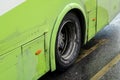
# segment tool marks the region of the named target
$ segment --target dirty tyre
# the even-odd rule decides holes
[[[57,34],[56,45],[55,51],[56,53],[56,67],[58,71],[64,71],[70,67],[75,61],[78,55],[80,50],[81,40],[81,33],[80,35],[81,31],[80,22],[78,18],[74,13],[70,12],[67,14],[66,15],[62,21]]]

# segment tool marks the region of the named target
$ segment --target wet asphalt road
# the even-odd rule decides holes
[[[103,75],[98,79],[96,80],[120,80],[120,61],[119,61],[112,66],[110,67],[109,65],[110,69],[107,68],[105,68],[109,70],[107,72],[101,70],[103,69],[101,68],[103,68],[109,63],[118,55],[120,54],[120,13],[114,20],[101,31],[86,45],[88,47],[83,50],[88,50],[88,52],[91,47],[95,47],[93,46],[99,43],[98,42],[104,39],[107,41],[103,43],[105,44],[102,44],[96,47],[95,50],[94,50],[88,55],[84,58],[78,61],[69,69],[65,72],[64,73],[60,73],[52,72],[54,73],[48,72],[46,75],[39,79],[40,80],[94,80],[90,78],[94,77],[99,71],[102,71],[102,72]],[[78,58],[79,60],[79,57]]]

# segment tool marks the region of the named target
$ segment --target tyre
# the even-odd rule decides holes
[[[67,14],[66,14],[62,21],[57,34],[56,43],[55,53],[56,59],[56,67],[58,71],[64,71],[72,65],[75,61],[80,51],[81,43],[81,31],[80,22],[76,15],[74,13],[70,12]]]

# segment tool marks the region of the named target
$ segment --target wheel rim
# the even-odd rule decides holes
[[[70,60],[71,55],[72,57],[74,53],[73,54],[76,44],[77,39],[76,41],[77,37],[76,26],[77,26],[75,22],[71,20],[68,20],[64,22],[61,27],[58,34],[57,47],[57,51],[59,55],[60,55],[62,60],[67,61],[69,58]]]

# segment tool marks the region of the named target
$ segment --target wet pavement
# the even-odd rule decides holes
[[[66,71],[62,73],[53,72],[49,72],[41,78],[38,80],[120,80],[120,13],[113,21],[97,34],[86,46],[82,51],[81,55],[78,58],[78,59],[74,65]]]

